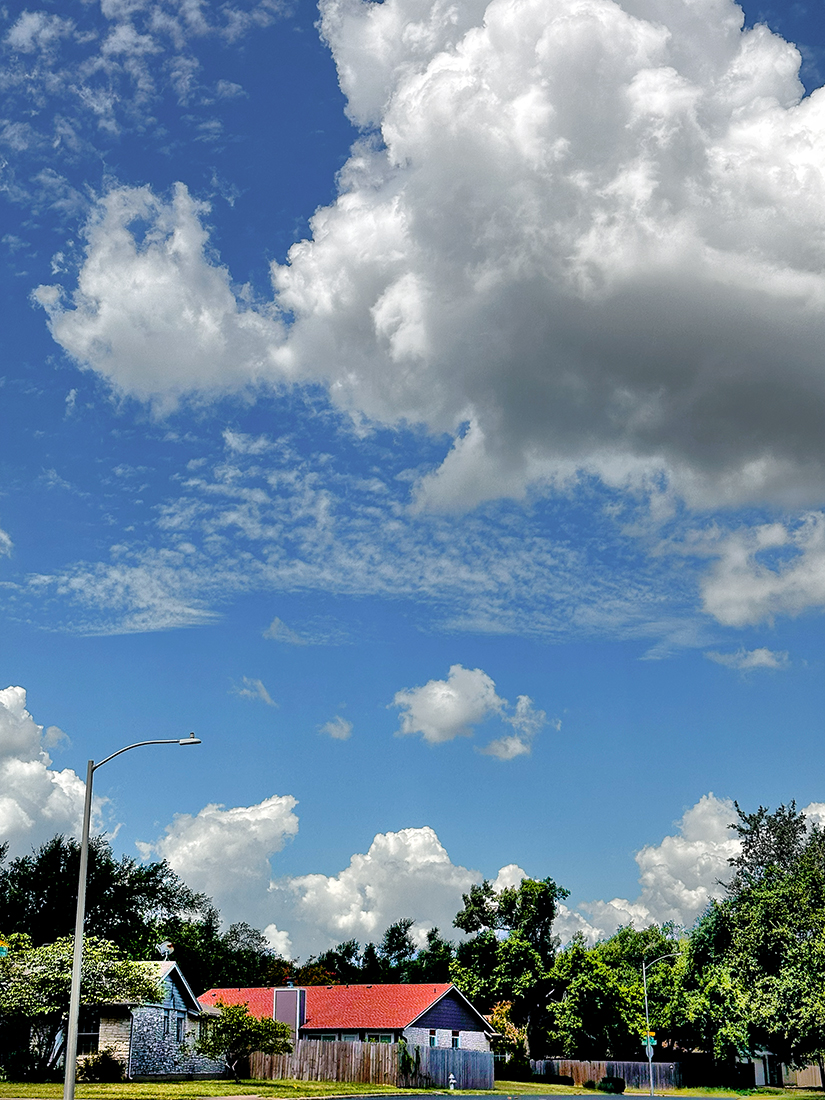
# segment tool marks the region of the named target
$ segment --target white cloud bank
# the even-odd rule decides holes
[[[533,737],[547,722],[545,712],[534,709],[530,697],[519,695],[513,714],[508,714],[508,702],[496,694],[494,681],[480,669],[467,669],[457,664],[450,667],[447,680],[431,680],[419,688],[401,690],[394,695],[393,705],[401,709],[399,735],[420,733],[427,743],[436,744],[473,735],[473,727],[496,715],[515,731],[492,741],[480,751],[503,760],[530,753]]]
[[[298,829],[294,798],[275,795],[257,805],[227,809],[210,805],[195,816],[178,816],[158,843],[141,846],[142,854],[163,856],[192,885],[214,897],[227,921],[245,919],[265,929],[272,945],[305,957],[351,937],[363,942],[377,939],[390,923],[408,915],[416,921],[414,933],[422,943],[428,929],[437,926],[447,935],[456,934],[451,923],[462,905],[461,896],[484,876],[478,871],[454,863],[432,828],[424,826],[377,834],[366,852],[354,854],[348,865],[336,874],[272,875],[271,858]],[[611,934],[622,924],[644,927],[652,922],[672,921],[689,927],[712,898],[723,894],[719,881],[730,877],[729,859],[738,852],[738,839],[728,827],[737,817],[732,801],[707,794],[685,812],[675,833],[637,852],[640,892],[636,899],[616,898],[562,906],[555,928],[564,942],[579,931],[592,941]],[[518,883],[527,873],[516,864],[509,864],[492,877],[497,888]],[[825,818],[825,805],[813,804],[804,811],[817,822]]]
[[[59,743],[63,735],[55,726],[45,730],[36,723],[26,708],[26,691],[21,687],[10,686],[0,691],[0,841],[8,843],[11,857],[25,854],[57,833],[80,834],[86,783],[71,769],[55,770],[48,749]],[[94,810],[99,825],[99,810],[104,800],[95,799]]]
[[[245,304],[205,248],[204,211],[180,186],[168,205],[144,189],[117,188],[104,199],[87,230],[87,254],[73,300],[64,302],[54,288],[40,288],[55,337],[71,354],[126,392],[160,399],[300,378],[322,379],[340,407],[390,423],[409,419],[456,435],[455,446],[441,469],[417,486],[420,506],[465,507],[490,497],[521,494],[530,480],[559,483],[585,468],[615,485],[647,486],[664,474],[690,504],[819,504],[825,495],[821,426],[825,405],[821,352],[825,337],[825,92],[802,98],[797,50],[762,25],[744,31],[742,10],[730,0],[490,0],[447,5],[431,0],[321,0],[322,32],[331,46],[353,121],[382,135],[358,143],[341,175],[339,199],[311,219],[313,238],[293,246],[287,266],[274,266],[275,305],[295,318],[288,332],[266,310]],[[136,216],[149,220],[149,234],[140,243],[130,228]]]

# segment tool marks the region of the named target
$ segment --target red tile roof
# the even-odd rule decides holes
[[[387,984],[307,987],[306,1029],[334,1028],[343,1030],[369,1028],[400,1030],[408,1025],[451,988],[450,983],[429,983],[425,984]]]
[[[393,984],[314,986],[306,987],[306,1020],[303,1026],[308,1029],[358,1030],[368,1028],[401,1030],[412,1022],[451,988],[451,983],[423,983],[419,984]],[[272,1017],[274,987],[260,988],[227,988],[210,990],[198,999],[205,1005],[247,1003],[251,1015]]]
[[[270,987],[248,987],[246,988],[232,988],[212,989],[201,995],[198,999],[201,1004],[211,1007],[220,1003],[229,1005],[242,1004],[246,1003],[251,1015],[258,1018],[268,1017],[273,1018],[274,989]]]

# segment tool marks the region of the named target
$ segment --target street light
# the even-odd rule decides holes
[[[647,966],[651,966],[664,959],[678,957],[678,952],[663,955],[653,960],[648,965],[643,957],[642,964],[644,995],[646,1027],[646,1036],[645,1043],[647,1056],[649,1064],[649,1074],[650,1096],[654,1096],[653,1067],[652,1069],[653,1051],[653,1045],[651,1040],[649,1014],[647,980],[646,974]]]
[[[177,739],[148,740],[128,745],[98,762],[88,760],[80,857],[80,861],[74,941],[70,1000],[67,1036],[64,1057],[65,1068],[63,1100],[74,1100],[80,996],[81,971],[82,967],[86,888],[93,779],[94,772],[115,757],[134,748],[158,744],[196,745],[202,743],[192,732],[187,738]]]

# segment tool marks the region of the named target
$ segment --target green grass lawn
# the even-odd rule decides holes
[[[397,1095],[404,1092],[392,1086],[369,1085],[350,1083],[284,1080],[280,1081],[246,1080],[239,1084],[226,1080],[144,1083],[94,1084],[79,1083],[76,1087],[77,1100],[198,1100],[205,1097],[258,1096],[263,1098],[306,1097],[345,1097],[359,1095]],[[661,1095],[672,1097],[710,1096],[720,1099],[749,1096],[769,1098],[783,1096],[799,1100],[824,1100],[822,1091],[785,1090],[769,1088],[737,1091],[712,1088],[670,1090]],[[606,1100],[605,1094],[571,1086],[544,1084],[540,1082],[519,1082],[497,1081],[493,1095],[525,1096],[536,1095],[587,1095],[597,1100]],[[28,1100],[61,1100],[63,1088],[61,1083],[44,1084],[0,1082],[0,1099],[12,1097]],[[647,1090],[628,1089],[626,1095],[644,1096]],[[431,1090],[433,1096],[449,1094],[444,1090]]]
[[[323,1097],[374,1094],[397,1094],[399,1089],[389,1086],[356,1084],[336,1082],[298,1081],[268,1081],[246,1080],[239,1084],[224,1079],[177,1082],[97,1084],[81,1083],[76,1084],[76,1100],[196,1100],[196,1098],[247,1095],[256,1095],[267,1098],[292,1097]],[[59,1100],[64,1092],[62,1083],[47,1084],[0,1082],[0,1097],[19,1097],[28,1100]]]

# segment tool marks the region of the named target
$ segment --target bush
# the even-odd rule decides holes
[[[596,1090],[596,1082],[592,1079],[587,1079],[583,1084],[583,1088],[590,1090]]]
[[[626,1085],[625,1079],[617,1076],[608,1075],[603,1077],[597,1086],[598,1090],[607,1093],[616,1094],[620,1094],[624,1093]]]
[[[111,1049],[107,1048],[95,1054],[90,1054],[77,1063],[76,1080],[81,1082],[112,1083],[123,1081],[125,1068],[122,1062],[117,1059]]]

